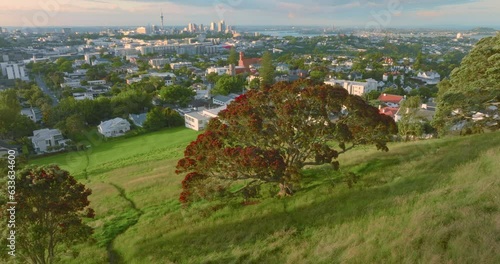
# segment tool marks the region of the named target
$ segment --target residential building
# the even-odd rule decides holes
[[[401,103],[404,99],[405,98],[404,96],[388,94],[384,93],[379,96],[378,101],[379,101],[390,107],[397,108],[399,108]]]
[[[2,75],[8,77],[6,78],[10,80],[19,79],[25,81],[29,81],[29,78],[25,70],[25,66],[21,63],[3,62],[4,63],[0,63],[0,66]]]
[[[172,70],[177,70],[182,68],[183,67],[192,67],[192,63],[190,62],[179,62],[175,63],[170,63],[170,66]]]
[[[349,92],[349,94],[361,96],[366,93],[368,93],[371,91],[376,91],[378,88],[378,83],[376,80],[372,79],[367,79],[366,82],[349,81],[345,80],[340,80],[332,79],[323,83],[331,85],[333,86],[335,85],[339,85],[341,86]]]
[[[209,120],[218,116],[219,112],[227,108],[226,107],[225,105],[216,108],[203,110],[204,111],[186,113],[184,114],[185,122],[185,126],[188,128],[198,131],[205,129],[206,125],[208,124]]]
[[[380,104],[379,107],[379,113],[382,114],[389,116],[394,119],[396,120],[397,113],[399,113],[400,108],[398,107],[392,107],[386,106],[388,107],[382,107]]]
[[[96,96],[97,95],[91,92],[85,92],[83,93],[74,93],[72,94],[74,99],[79,101],[82,100],[88,99],[89,100],[94,100]]]
[[[163,66],[170,63],[170,59],[166,58],[155,58],[157,59],[153,59],[149,60],[149,64],[154,68],[159,69],[165,67]]]
[[[213,67],[207,68],[206,73],[207,75],[213,73],[217,73],[218,75],[229,74],[230,69],[231,68],[227,66],[225,67]]]
[[[137,127],[141,127],[142,128],[146,119],[147,113],[143,113],[139,114],[129,114],[129,118]]]
[[[290,70],[290,68],[288,64],[282,63],[278,63],[280,64],[277,64],[276,68],[276,72],[289,72]]]
[[[62,150],[67,144],[68,140],[65,140],[61,132],[57,129],[49,129],[45,128],[47,129],[42,129],[33,131],[33,136],[30,138],[32,142],[35,152],[39,154],[46,153],[54,152]]]
[[[214,96],[212,100],[213,100],[213,104],[219,105],[222,106],[226,106],[230,104],[235,98],[228,96],[221,95],[218,95]]]
[[[106,80],[91,80],[93,81],[88,81],[88,84],[91,85],[104,85],[106,84]]]
[[[7,143],[1,140],[0,141],[0,158],[4,157],[9,155],[9,150],[13,150],[15,151],[14,156],[18,156],[21,148],[19,146],[15,146]]]
[[[108,137],[116,137],[124,135],[126,132],[130,130],[130,123],[126,120],[122,118],[116,118],[114,119],[108,120],[101,123],[98,127],[98,132],[102,134],[103,136]]]
[[[21,110],[21,114],[26,116],[30,118],[34,123],[38,122],[42,120],[42,113],[40,109],[36,107],[33,107],[29,108],[25,108]]]
[[[431,102],[425,104],[421,104],[421,107],[418,109],[414,109],[411,111],[415,111],[415,117],[422,121],[426,121],[429,122],[433,120],[435,114],[436,108],[437,110],[435,103]],[[400,108],[395,115],[394,118],[396,122],[400,121],[403,115],[403,111],[410,111],[407,109]],[[477,120],[472,120],[475,121]]]
[[[440,77],[441,77],[439,73],[431,71],[427,72],[419,72],[416,78],[424,82],[428,85],[434,85],[439,83],[441,79]]]

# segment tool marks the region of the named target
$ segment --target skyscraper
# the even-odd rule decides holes
[[[216,31],[216,23],[215,22],[211,22],[210,27],[210,31]]]
[[[219,22],[218,31],[219,32],[224,32],[226,30],[226,26],[224,20],[222,20]]]

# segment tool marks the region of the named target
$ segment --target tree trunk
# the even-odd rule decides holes
[[[291,184],[287,183],[280,183],[279,185],[280,189],[279,193],[277,195],[280,197],[284,197],[293,195],[293,189]]]

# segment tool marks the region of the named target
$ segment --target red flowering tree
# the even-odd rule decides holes
[[[17,175],[15,199],[17,203],[16,208],[16,221],[15,226],[17,243],[19,251],[19,257],[24,258],[23,263],[53,263],[58,261],[57,253],[77,242],[85,241],[92,235],[92,229],[83,222],[83,218],[94,218],[94,211],[89,206],[88,197],[92,191],[79,183],[66,171],[55,165],[42,167],[29,167],[23,170]]]
[[[211,120],[205,132],[201,135],[186,148],[183,159],[179,160],[176,172],[187,174],[182,183],[183,190],[179,200],[184,203],[197,199],[209,199],[228,194],[230,188],[232,194],[236,193],[235,186],[244,186],[238,189],[244,194],[264,183],[279,185],[281,196],[293,194],[293,185],[301,180],[301,169],[307,165],[331,164],[334,168],[338,168],[337,156],[359,145],[373,144],[380,150],[388,151],[386,143],[393,134],[397,133],[397,128],[392,118],[379,114],[379,110],[369,105],[361,97],[350,95],[341,86],[315,85],[307,80],[291,83],[283,82],[262,90],[252,90],[239,97],[215,118]]]

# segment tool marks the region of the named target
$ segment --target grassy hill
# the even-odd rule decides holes
[[[389,153],[378,152],[370,147],[353,150],[340,158],[342,170],[354,172],[361,178],[351,189],[338,174],[327,167],[306,169],[303,189],[291,198],[263,198],[257,203],[245,206],[235,202],[225,206],[214,203],[197,203],[190,209],[183,209],[178,202],[182,177],[174,174],[175,165],[185,147],[198,133],[184,129],[163,131],[138,137],[95,143],[90,154],[66,154],[34,160],[36,164],[59,163],[92,189],[91,204],[96,211],[96,219],[90,223],[95,229],[95,242],[78,246],[73,254],[64,255],[64,263],[105,263],[112,259],[114,263],[500,263],[500,146],[500,133],[495,133],[417,142],[391,144]]]

